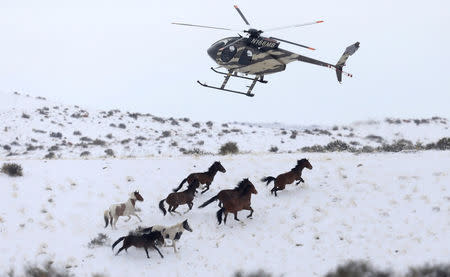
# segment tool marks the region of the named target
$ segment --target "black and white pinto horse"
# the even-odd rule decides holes
[[[136,201],[144,201],[143,197],[140,195],[138,191],[130,193],[130,197],[127,202],[123,203],[115,204],[112,205],[104,212],[105,228],[110,224],[112,229],[117,229],[116,224],[120,216],[128,216],[128,219],[124,220],[127,222],[131,219],[131,215],[132,215],[138,218],[140,222],[142,222],[141,218],[136,214],[135,205]]]
[[[139,227],[134,233],[138,234],[141,233],[147,233],[156,231],[160,231],[164,239],[168,239],[171,240],[172,244],[168,245],[165,240],[163,247],[173,247],[175,253],[177,252],[176,245],[176,241],[178,241],[181,237],[182,233],[186,230],[190,232],[194,231],[189,227],[188,220],[186,220],[182,222],[172,226],[166,227],[168,226],[155,225],[151,227],[145,228]]]

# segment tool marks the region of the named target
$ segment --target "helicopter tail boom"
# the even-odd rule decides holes
[[[352,77],[352,75],[343,71],[342,69],[346,64],[347,59],[356,52],[359,48],[360,43],[358,42],[357,42],[353,44],[349,46],[348,46],[335,66],[337,78],[340,83],[342,82],[342,76],[343,72],[346,76]]]

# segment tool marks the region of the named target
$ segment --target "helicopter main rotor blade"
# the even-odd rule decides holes
[[[291,44],[305,48],[311,50],[317,50],[314,48],[310,47],[296,43],[289,41],[274,37],[270,37],[270,39],[274,39],[280,41]]]
[[[247,25],[251,25],[249,23],[241,11],[237,5],[234,5],[234,7],[237,11],[241,17]]]
[[[286,26],[277,27],[265,30],[266,32],[269,31],[279,30],[291,28],[306,26],[316,24],[325,22],[323,20],[319,20],[319,21],[310,22],[299,24],[290,25]]]
[[[173,23],[171,24],[178,25],[189,26],[193,27],[197,27],[213,29],[223,30],[232,31],[239,31],[239,32],[242,30],[236,30],[228,28],[216,27],[211,26],[197,25],[193,24],[179,23]]]

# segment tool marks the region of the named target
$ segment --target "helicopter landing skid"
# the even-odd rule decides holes
[[[267,83],[268,81],[263,80],[263,76],[256,76],[255,78],[251,78],[242,76],[238,76],[235,72],[233,75],[233,71],[229,71],[228,73],[225,73],[218,71],[211,67],[211,71],[212,70],[216,73],[223,75],[225,75],[224,80],[221,86],[221,87],[210,86],[205,83],[203,83],[199,81],[196,81],[202,86],[210,88],[224,91],[233,93],[240,94],[250,97],[251,97],[255,96],[251,92],[256,84],[256,82]],[[230,78],[231,77],[241,78],[243,79],[252,80],[252,84],[249,87],[248,91],[246,92],[239,91],[227,89],[225,88],[227,83]]]
[[[198,83],[202,86],[209,88],[220,90],[233,93],[240,94],[250,97],[252,97],[255,95],[251,93],[247,93],[239,91],[232,90],[219,87],[210,86],[197,80],[197,84]]]

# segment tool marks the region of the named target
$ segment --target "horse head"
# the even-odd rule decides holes
[[[300,166],[305,167],[311,170],[313,168],[309,161],[310,160],[308,160],[304,158],[302,159],[297,161],[297,166]]]
[[[257,191],[252,182],[247,178],[245,178],[238,186],[241,191],[240,195],[242,196],[248,194],[248,193],[257,194]]]
[[[217,170],[223,173],[227,172],[226,171],[226,170],[219,161],[215,161],[213,165]]]
[[[143,201],[144,201],[143,197],[140,195],[139,191],[134,191],[136,192],[132,192],[130,196],[131,196],[131,198],[135,199],[142,202]]]
[[[164,243],[164,239],[161,232],[159,231],[152,231],[149,235],[153,237],[154,239],[154,243],[157,245],[162,246]]]
[[[182,225],[184,229],[190,232],[194,231],[190,228],[190,227],[188,223],[188,222],[187,218],[186,220],[182,222]]]

